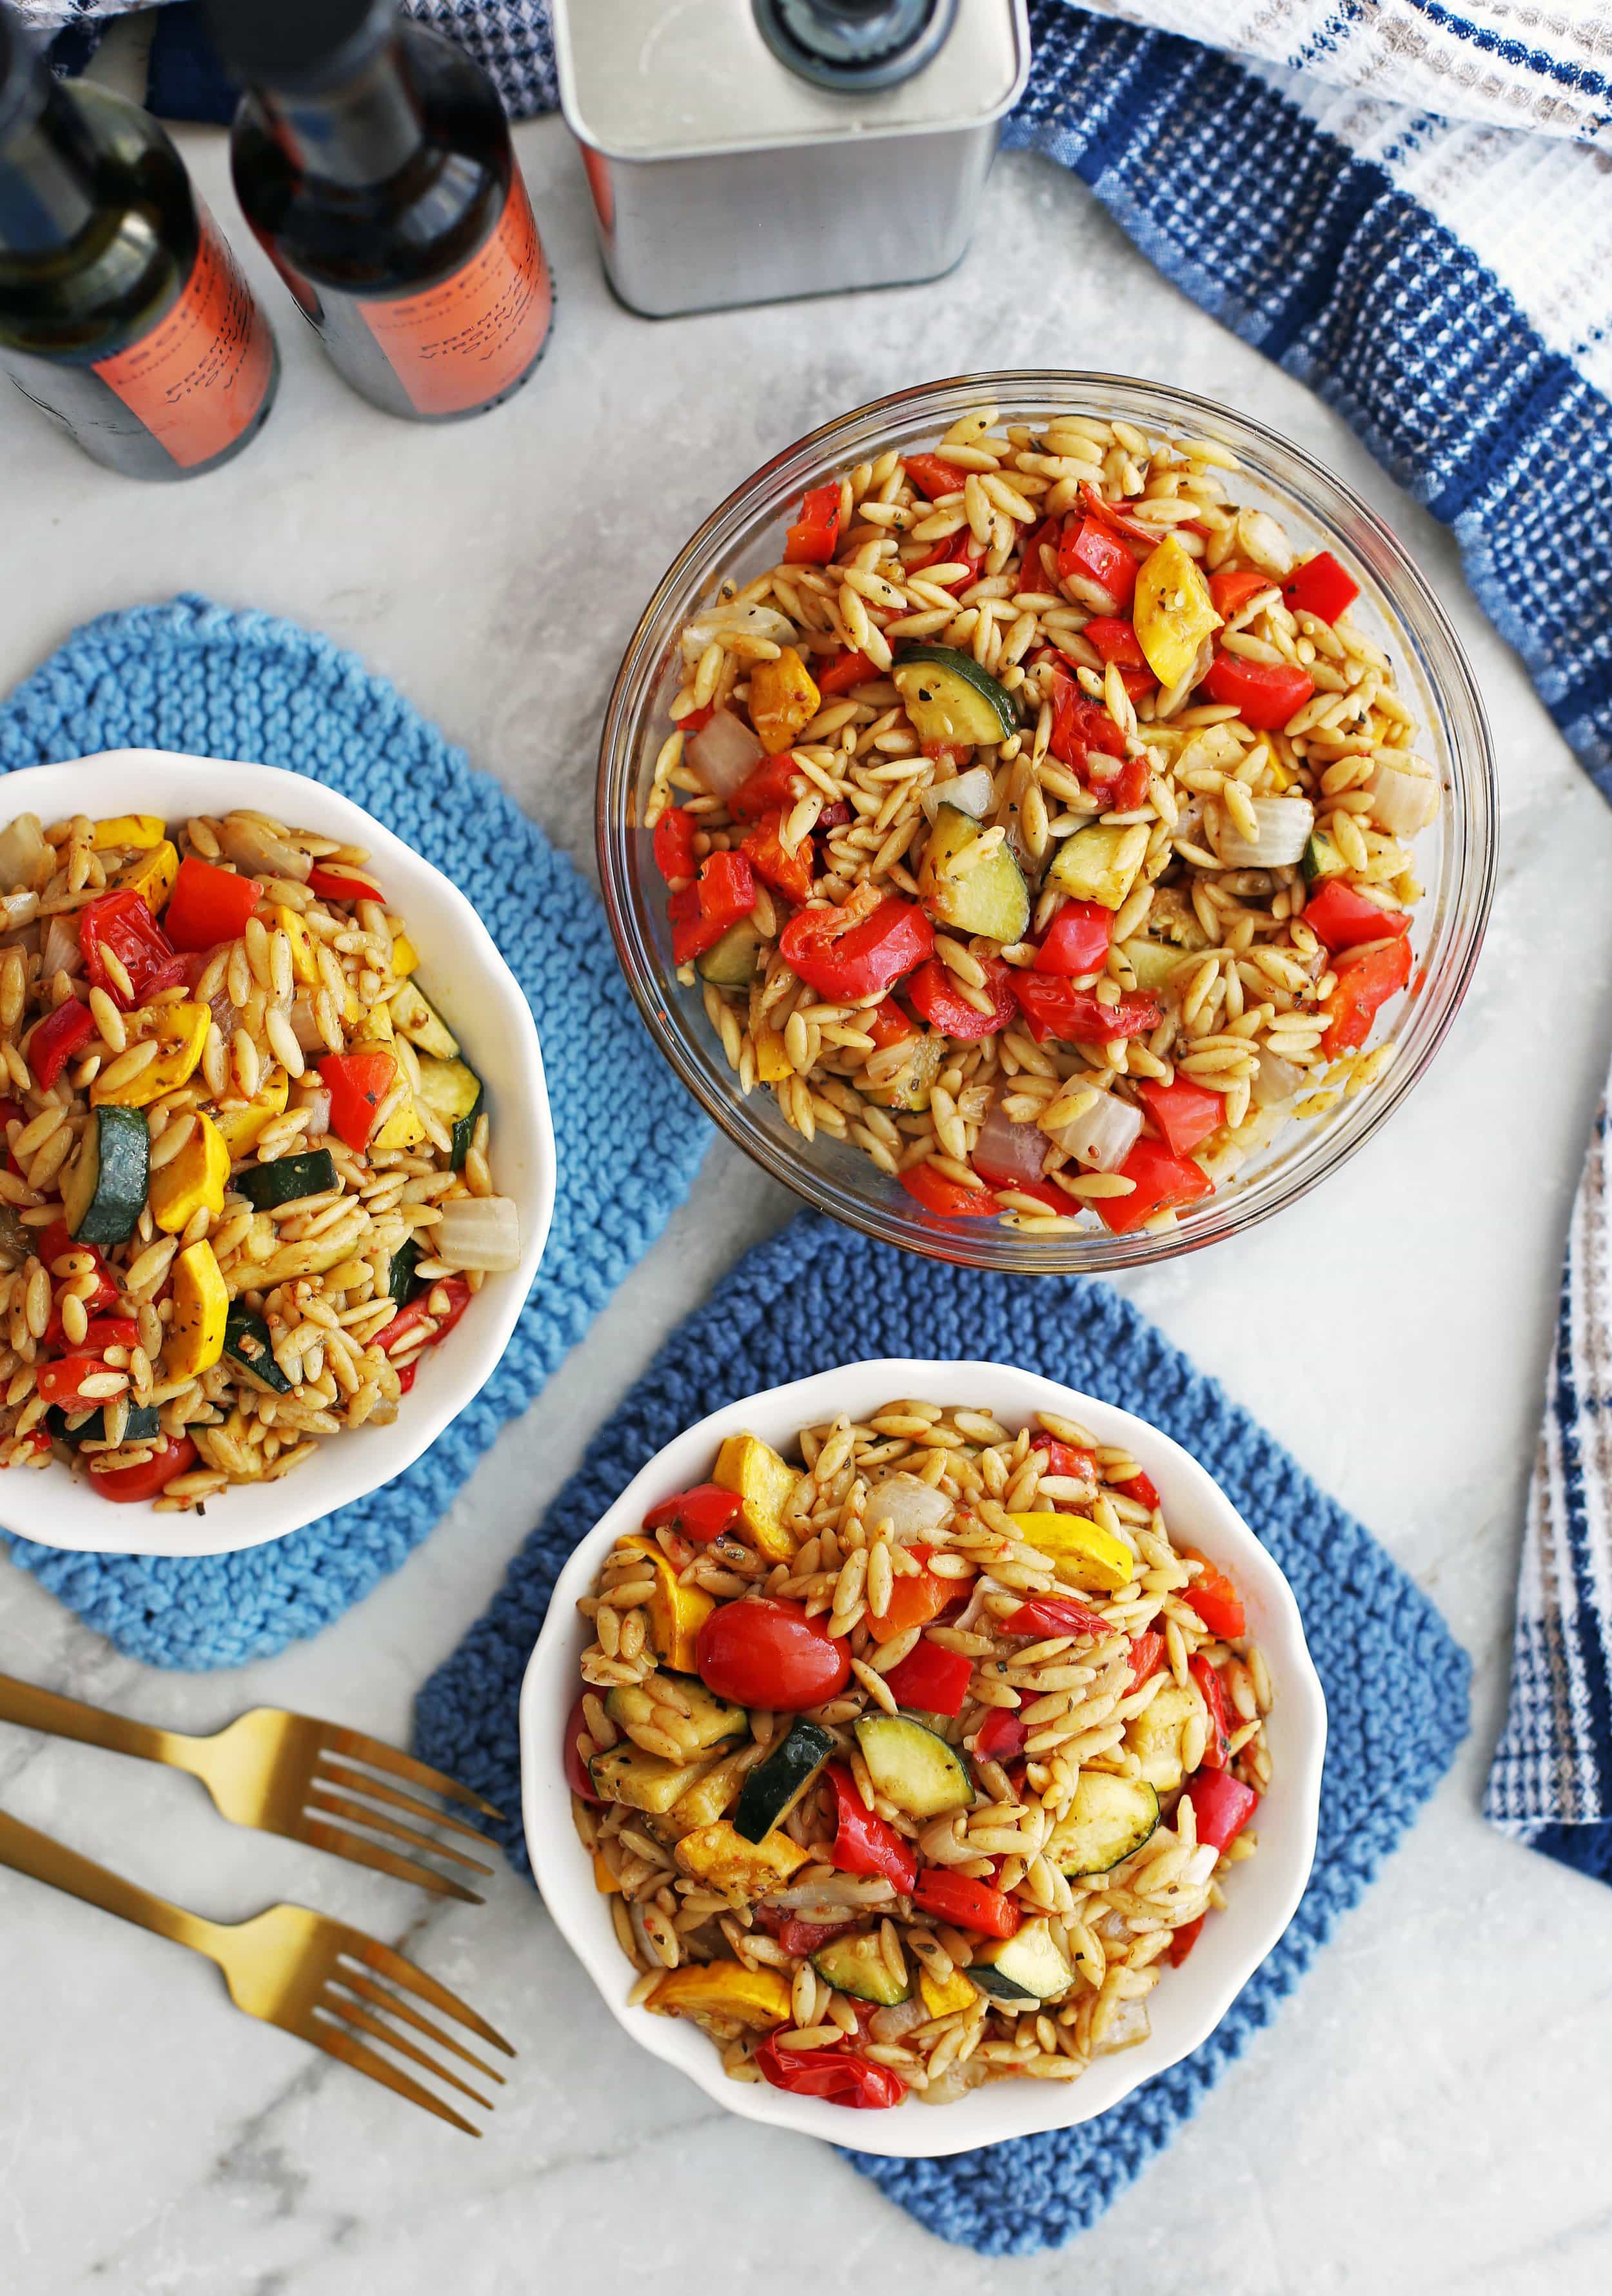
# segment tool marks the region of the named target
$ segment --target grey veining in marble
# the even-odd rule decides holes
[[[1325,2296],[1343,2290],[1562,2296],[1612,2283],[1612,1896],[1485,1829],[1476,1802],[1504,1694],[1520,1502],[1537,1421],[1565,1216],[1607,1054],[1612,821],[1461,584],[1454,549],[1314,399],[1166,287],[1071,180],[1029,157],[998,167],[975,252],[938,285],[649,325],[613,305],[599,277],[580,165],[553,121],[518,138],[561,288],[557,335],[533,386],[484,423],[419,430],[386,420],[342,390],[237,221],[218,137],[182,136],[201,183],[274,310],[286,359],[280,406],[251,454],[199,486],[141,489],[92,467],[9,398],[0,403],[0,686],[8,686],[90,613],[187,589],[294,615],[356,647],[503,781],[588,868],[595,728],[615,661],[647,589],[708,508],[769,454],[833,413],[889,389],[977,365],[1106,366],[1177,381],[1246,406],[1329,463],[1397,525],[1442,590],[1474,659],[1498,736],[1506,846],[1494,924],[1474,988],[1436,1066],[1391,1128],[1322,1191],[1236,1243],[1129,1283],[1131,1293],[1381,1534],[1436,1599],[1476,1662],[1476,1727],[1453,1776],[1312,1975],[1172,2152],[1069,2256],[985,2266],[920,2234],[827,2150],[730,2120],[618,2033],[525,1885],[503,1874],[484,1907],[420,1913],[414,1894],[289,1843],[231,1830],[183,1776],[0,1730],[0,1804],[141,1881],[225,1919],[299,1897],[400,1940],[515,2038],[523,2054],[485,2140],[475,2146],[227,2006],[215,1974],[194,1958],[0,1872],[0,2289],[34,2296],[507,2296],[610,2281],[759,2296],[785,2278],[785,2220],[823,2227],[840,2279],[877,2269],[901,2291]],[[178,1726],[208,1729],[258,1700],[304,1707],[401,1740],[414,1689],[490,1596],[507,1556],[665,1331],[791,1203],[726,1150],[713,1150],[693,1200],[525,1421],[507,1430],[442,1525],[395,1578],[317,1642],[227,1677],[166,1677],[117,1658],[19,1573],[0,1563],[0,1667]]]

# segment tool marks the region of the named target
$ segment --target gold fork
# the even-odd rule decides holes
[[[449,1829],[486,1849],[497,1846],[465,1822],[365,1774],[363,1768],[382,1770],[498,1818],[497,1808],[449,1777],[374,1739],[333,1724],[280,1710],[253,1709],[210,1737],[194,1737],[139,1723],[0,1674],[0,1720],[177,1767],[202,1780],[220,1813],[234,1823],[299,1841],[474,1905],[483,1900],[461,1882],[350,1830],[359,1826],[486,1875],[494,1869],[460,1849],[433,1839],[386,1813],[396,1810]]]
[[[486,2080],[502,2085],[504,2076],[401,1996],[424,2001],[507,2055],[515,2055],[513,2046],[455,1995],[394,1950],[353,1928],[297,1906],[281,1903],[239,1924],[220,1923],[193,1915],[87,1859],[0,1811],[0,1863],[203,1954],[218,1964],[237,2007],[302,2038],[472,2136],[481,2129],[367,2045],[366,2035],[489,2111],[493,2103],[407,2036],[416,2032],[463,2062]]]

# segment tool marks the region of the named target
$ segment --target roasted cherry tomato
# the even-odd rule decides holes
[[[774,2036],[753,2051],[753,2062],[769,2084],[795,2095],[817,2097],[854,2109],[884,2109],[899,2103],[906,2094],[906,2085],[892,2069],[839,2048],[797,2051],[782,2050]]]
[[[193,1466],[197,1455],[193,1442],[187,1438],[166,1439],[145,1464],[109,1471],[98,1471],[92,1461],[89,1465],[89,1486],[102,1497],[119,1503],[137,1503],[156,1497],[170,1481]]]
[[[579,1694],[571,1710],[564,1726],[563,1746],[564,1775],[570,1790],[588,1804],[599,1805],[603,1799],[595,1789],[588,1768],[578,1748],[578,1737],[586,1732],[582,1694]]]
[[[851,1675],[848,1642],[827,1636],[826,1619],[810,1619],[801,1603],[767,1598],[720,1604],[706,1620],[698,1636],[696,1669],[703,1682],[717,1696],[748,1707],[794,1712],[817,1705],[843,1690]]]

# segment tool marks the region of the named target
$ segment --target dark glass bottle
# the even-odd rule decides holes
[[[539,362],[547,333],[553,301],[547,266],[497,90],[482,69],[441,36],[397,14],[395,0],[206,0],[206,16],[225,63],[246,86],[231,138],[234,183],[243,213],[346,381],[382,409],[413,420],[448,421],[484,412],[516,391]]]
[[[237,455],[262,426],[274,399],[279,366],[271,330],[166,134],[138,107],[97,86],[57,82],[11,12],[0,4],[0,364],[18,388],[97,460],[128,476],[166,480],[200,475]]]

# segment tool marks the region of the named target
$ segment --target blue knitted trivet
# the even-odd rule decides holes
[[[319,1631],[396,1567],[433,1526],[504,1423],[524,1409],[686,1194],[709,1134],[704,1121],[648,1043],[631,1004],[596,898],[573,867],[492,779],[480,774],[388,685],[322,637],[261,613],[236,614],[193,597],[105,616],[78,632],[0,708],[0,771],[130,745],[253,760],[305,773],[364,806],[440,870],[471,899],[523,988],[539,1025],[556,1136],[559,1190],[544,1262],[506,1354],[489,1383],[415,1464],[378,1492],[281,1540],[232,1555],[180,1560],[67,1554],[13,1538],[12,1557],[119,1648],[151,1664],[195,1669],[236,1665]],[[633,1085],[603,1102],[588,1082],[603,1062]]]
[[[650,1456],[688,1424],[734,1398],[844,1362],[888,1356],[1010,1360],[1138,1412],[1172,1435],[1209,1468],[1277,1559],[1295,1592],[1328,1704],[1329,1731],[1315,1867],[1304,1902],[1284,1938],[1203,2047],[1092,2125],[936,2161],[899,2161],[851,2152],[853,2163],[935,2234],[992,2255],[1057,2246],[1090,2225],[1170,2139],[1290,1988],[1435,1787],[1467,1729],[1468,1661],[1428,1601],[1359,1522],[1318,1489],[1262,1429],[1116,1293],[1088,1281],[1043,1280],[1032,1286],[976,1271],[928,1265],[807,1215],[752,1251],[670,1341],[599,1434],[512,1567],[493,1605],[422,1691],[415,1711],[419,1752],[512,1811],[520,1808],[517,1703],[520,1683],[560,1564]],[[511,1859],[526,1867],[518,1822],[504,1836]]]

